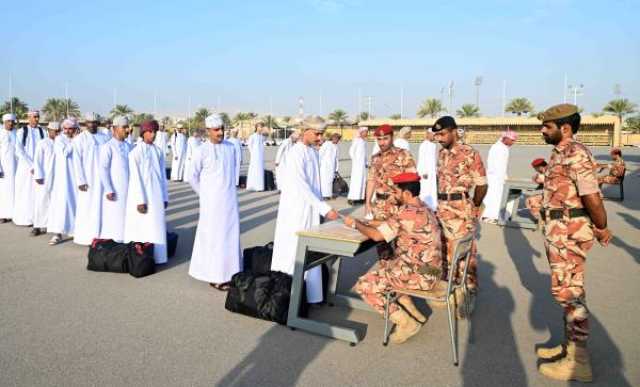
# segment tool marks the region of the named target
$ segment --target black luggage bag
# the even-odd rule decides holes
[[[147,276],[155,273],[154,246],[152,243],[143,243],[133,242],[129,244],[129,254],[128,258],[129,274],[136,278]]]
[[[287,321],[292,279],[290,275],[280,272],[271,271],[264,275],[256,275],[246,272],[241,272],[237,273],[232,277],[231,286],[228,292],[225,304],[225,308],[229,311],[285,325]]]
[[[334,195],[336,196],[347,195],[349,190],[348,184],[346,182],[341,176],[340,174],[336,172],[336,176],[334,177],[332,190]]]
[[[271,270],[271,266],[273,249],[273,242],[269,242],[264,246],[259,246],[243,249],[243,271],[257,275],[263,275],[267,273]]]
[[[128,261],[130,248],[128,244],[119,243],[112,240],[94,239],[90,247],[89,248],[87,270],[101,272],[128,273],[129,271]]]

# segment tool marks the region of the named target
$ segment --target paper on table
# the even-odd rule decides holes
[[[309,236],[324,239],[347,241],[357,243],[363,242],[370,239],[358,231],[344,225],[343,221],[332,221],[306,230],[298,231],[296,234],[300,236]]]

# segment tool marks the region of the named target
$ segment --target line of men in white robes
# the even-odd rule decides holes
[[[29,125],[14,131],[16,116],[5,113],[0,134],[0,214],[3,223],[11,219],[18,226],[33,226],[31,234],[36,236],[46,232],[54,234],[48,244],[54,245],[60,243],[64,236],[73,237],[74,244],[90,245],[94,239],[112,239],[118,242],[149,242],[154,244],[154,259],[158,264],[167,262],[165,210],[168,200],[164,151],[153,142],[159,125],[154,121],[144,121],[141,130],[141,140],[134,146],[127,139],[131,134],[127,117],[114,118],[112,133],[99,132],[97,115],[91,113],[86,116],[87,129],[80,133],[77,119],[68,118],[61,124],[51,121],[46,129],[39,127],[39,112],[28,112]]]

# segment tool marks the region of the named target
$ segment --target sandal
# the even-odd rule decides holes
[[[228,291],[230,287],[230,283],[228,281],[227,283],[223,283],[219,284],[211,283],[209,285],[214,288],[220,291]]]
[[[50,246],[56,245],[60,243],[62,239],[60,235],[54,235],[47,244],[52,245]]]

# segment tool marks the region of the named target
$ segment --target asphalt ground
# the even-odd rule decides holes
[[[8,224],[0,225],[0,386],[291,386],[325,386],[348,385],[385,386],[562,386],[568,383],[550,381],[537,373],[536,345],[558,342],[562,336],[561,311],[549,293],[549,272],[540,232],[482,224],[479,233],[479,270],[480,292],[471,322],[459,321],[460,367],[452,366],[446,312],[417,303],[430,319],[418,335],[403,345],[382,347],[383,320],[371,312],[325,307],[312,311],[319,318],[333,320],[348,318],[368,325],[366,339],[354,347],[342,342],[230,313],[224,309],[225,294],[189,277],[187,271],[198,215],[198,201],[186,183],[171,183],[167,222],[180,236],[177,255],[155,275],[140,279],[121,274],[98,273],[86,271],[87,249],[69,242],[53,247],[47,246],[47,237],[29,238],[27,229]],[[616,236],[609,248],[594,247],[588,257],[586,285],[592,332],[590,344],[596,386],[640,386],[640,310],[636,303],[640,288],[640,202],[640,149],[624,148],[629,173],[625,181],[626,201],[605,200],[610,226]],[[274,192],[255,193],[239,191],[242,247],[260,245],[272,240],[279,196]],[[512,149],[509,177],[528,178],[533,174],[528,164],[533,158],[549,156],[550,147],[516,146]],[[341,288],[348,291],[357,277],[376,261],[372,253],[345,261]],[[342,213],[361,214],[361,208],[350,208],[343,197],[331,202]],[[341,174],[349,177],[348,143],[341,145]],[[608,148],[592,149],[598,160],[606,161]],[[271,168],[275,147],[266,148],[267,168]],[[618,190],[607,188],[605,195],[614,197]],[[477,146],[485,158],[489,147]]]

